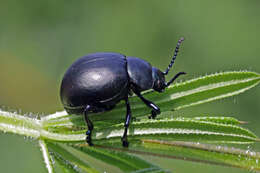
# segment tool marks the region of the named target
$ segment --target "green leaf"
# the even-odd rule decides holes
[[[147,139],[145,138],[154,139],[158,139],[196,141],[216,143],[216,142],[227,143],[251,143],[259,140],[258,139],[255,134],[246,129],[239,126],[239,121],[231,117],[200,117],[188,118],[178,117],[176,118],[167,118],[155,120],[145,119],[136,122],[132,122],[131,126],[129,128],[129,132],[128,134],[130,140],[133,136],[135,139]],[[64,141],[72,141],[75,139],[80,140],[85,140],[85,136],[81,135],[86,131],[86,127],[78,128],[80,127],[77,123],[76,125],[69,121],[60,121],[61,125],[60,126],[56,120],[55,124],[51,123],[48,127],[48,131],[54,134],[61,134],[74,135],[74,139],[60,139]],[[99,140],[106,139],[115,138],[119,139],[122,135],[124,130],[124,126],[123,122],[118,124],[110,125],[111,126],[99,125],[94,130],[92,136],[93,140]]]
[[[249,150],[244,150],[232,147],[222,146],[218,146],[205,144],[190,142],[185,142],[179,141],[172,142],[153,140],[146,140],[141,143],[139,147],[135,146],[136,149],[144,151],[147,151],[158,154],[166,155],[170,157],[172,156],[182,158],[186,160],[224,166],[229,166],[246,169],[251,170],[260,170],[260,165],[259,161],[260,157],[260,153]]]
[[[234,125],[237,125],[243,124],[247,123],[243,121],[238,121],[238,120],[232,117],[212,117],[206,116],[208,117],[194,117],[193,119],[200,121],[212,122],[219,123]]]
[[[150,172],[162,170],[159,167],[145,161],[136,156],[132,155],[130,155],[124,152],[114,151],[104,149],[95,147],[89,147],[85,144],[80,144],[82,145],[71,145],[77,150],[83,152],[89,156],[91,156],[97,159],[114,166],[119,168],[120,169],[125,172],[133,172],[139,170],[137,171],[144,172],[148,172],[147,169]]]
[[[62,167],[63,170],[67,170],[69,172],[82,172],[82,171],[86,172],[95,173],[100,172],[95,169],[89,166],[89,165],[85,160],[81,160],[78,156],[75,156],[75,154],[70,152],[63,147],[62,145],[49,142],[48,141],[47,145],[52,154]]]
[[[150,120],[143,120],[139,122],[133,122],[129,130],[129,138],[134,135],[134,139],[138,139],[153,138],[157,139],[178,140],[196,141],[207,142],[237,143],[248,143],[253,142],[258,140],[256,136],[251,132],[243,128],[236,125],[226,124],[213,122],[201,121],[196,120],[196,118],[176,118],[172,119]],[[93,135],[93,139],[107,139],[116,137],[120,138],[122,136],[124,128],[123,124],[118,124],[113,126],[97,130]],[[219,119],[223,119],[220,116]]]
[[[167,141],[157,140],[145,139],[140,141],[136,140],[134,144],[132,145],[126,150],[121,147],[117,147],[121,144],[118,142],[114,142],[109,141],[100,143],[101,144],[94,147],[102,148],[113,151],[118,151],[131,153],[139,155],[144,155],[160,157],[171,159],[175,159],[208,164],[215,165],[240,168],[250,170],[260,170],[260,165],[259,161],[260,157],[260,153],[255,151],[239,149],[239,148],[216,145],[203,144],[198,142],[173,141]]]
[[[120,171],[111,167],[111,166],[119,168],[123,172],[130,172],[139,171],[143,173],[148,172],[162,172],[160,171],[167,172],[156,166],[151,164],[143,160],[136,156],[127,154],[123,152],[113,151],[105,149],[93,147],[90,147],[85,144],[76,145],[72,144],[66,144],[49,142],[48,145],[52,153],[52,154],[59,163],[63,171],[74,172],[80,172],[84,171],[89,172],[105,172],[107,167],[109,167],[116,172]],[[92,169],[88,165],[91,164]],[[95,169],[92,168],[95,167]]]

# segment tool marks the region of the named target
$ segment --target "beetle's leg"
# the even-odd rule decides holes
[[[149,119],[155,119],[158,114],[160,114],[160,108],[152,102],[146,99],[142,96],[140,92],[135,92],[136,95],[137,93],[137,95],[148,107],[152,108],[151,115],[150,117],[149,115]]]
[[[126,117],[124,127],[125,127],[123,136],[121,140],[122,140],[122,143],[123,147],[128,147],[129,144],[127,138],[127,134],[128,128],[130,124],[131,118],[131,110],[130,105],[128,99],[128,98],[127,96],[125,100],[126,104]]]
[[[87,137],[86,138],[86,142],[91,146],[93,145],[91,137],[93,128],[94,128],[92,123],[88,116],[88,114],[91,108],[90,105],[87,105],[84,111],[84,113],[85,121],[88,127],[88,131],[86,133]]]

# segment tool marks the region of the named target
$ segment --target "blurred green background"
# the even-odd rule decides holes
[[[0,2],[0,107],[5,110],[15,110],[24,113],[34,113],[42,115],[62,110],[59,98],[59,90],[61,79],[65,71],[73,61],[86,54],[99,51],[108,51],[119,52],[129,56],[141,57],[153,65],[165,70],[167,66],[178,39],[182,36],[186,38],[172,71],[168,77],[173,76],[176,72],[183,71],[189,73],[181,79],[190,79],[202,75],[221,71],[236,70],[248,70],[260,72],[260,43],[260,0],[233,0],[227,1],[221,0],[217,1],[169,0],[160,1],[156,0],[133,0],[129,1],[103,0],[97,1],[79,0],[75,1],[53,0],[36,1],[30,0],[6,0]],[[251,123],[245,126],[260,136],[260,105],[260,88],[257,86],[244,94],[234,97],[186,109],[182,111],[174,112],[175,116],[219,115],[232,116]],[[10,134],[0,134],[0,171],[6,173],[13,172],[46,172],[38,145],[36,141]],[[243,170],[180,161],[155,158],[148,158],[156,163],[175,172],[239,172],[248,172]],[[250,149],[260,150],[260,145],[250,146]]]

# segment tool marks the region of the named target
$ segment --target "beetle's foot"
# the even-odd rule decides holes
[[[136,117],[132,117],[131,119],[132,121],[136,121]]]
[[[151,112],[151,116],[147,117],[150,119],[155,119],[158,113],[159,115],[160,113],[160,111],[158,111],[152,110]]]
[[[147,117],[150,119],[155,119],[157,117],[155,116],[151,116],[153,115]]]
[[[91,137],[91,132],[89,129],[86,133],[87,137],[86,135],[86,142],[87,142],[89,146],[93,146],[92,140]]]
[[[86,138],[86,142],[87,142],[89,146],[93,146],[93,144],[90,136],[87,136]]]
[[[129,145],[129,141],[128,143],[127,138],[123,138],[121,139],[123,147],[126,147],[126,149]]]

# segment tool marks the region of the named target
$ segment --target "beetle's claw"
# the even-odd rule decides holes
[[[86,142],[90,145],[88,146],[93,146],[92,140],[91,137],[91,132],[89,129],[86,133],[87,137],[86,135]]]
[[[129,142],[127,141],[123,141],[122,143],[123,147],[127,147],[126,148],[129,146]]]
[[[150,119],[155,119],[157,117],[152,115],[147,117]]]
[[[155,119],[157,115],[158,114],[161,112],[155,112],[157,111],[153,110],[151,111],[151,115],[147,118],[151,119]]]
[[[129,145],[129,143],[126,138],[123,138],[121,139],[123,147],[126,147],[126,149]]]
[[[91,136],[88,135],[86,138],[86,142],[87,142],[89,146],[93,146],[92,139],[91,141]]]

